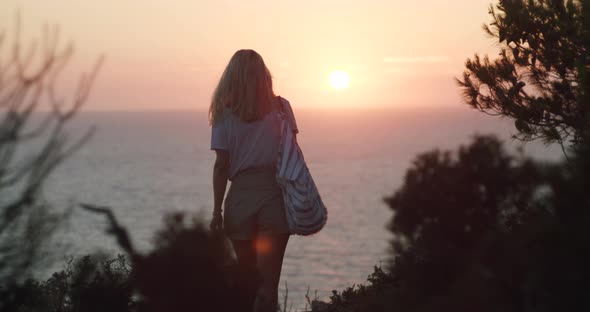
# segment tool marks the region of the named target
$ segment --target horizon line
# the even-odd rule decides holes
[[[433,105],[399,106],[378,106],[356,107],[350,107],[344,106],[335,108],[331,107],[294,107],[295,111],[306,112],[331,112],[338,113],[361,112],[388,111],[406,111],[429,110],[455,110],[459,109],[464,110],[471,110],[473,109],[466,104],[460,103],[455,104]],[[186,107],[164,108],[128,108],[124,109],[116,108],[87,108],[81,107],[78,113],[96,113],[105,112],[114,113],[112,112],[129,113],[158,112],[183,112],[208,113],[208,108],[194,108]],[[40,110],[37,112],[49,112],[49,110]]]

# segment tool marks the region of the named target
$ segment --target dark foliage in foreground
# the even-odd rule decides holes
[[[222,236],[210,232],[201,223],[187,223],[182,213],[166,216],[164,223],[164,228],[156,234],[154,250],[147,255],[131,254],[129,258],[121,255],[113,259],[98,260],[89,256],[69,261],[65,269],[52,275],[48,280],[41,282],[29,280],[22,284],[4,285],[0,290],[0,303],[3,311],[141,311],[239,311],[240,301],[239,293],[235,287],[234,260]]]
[[[224,238],[218,234],[209,232],[203,224],[197,222],[187,227],[183,214],[175,214],[165,218],[165,228],[157,234],[154,251],[144,256],[135,256],[134,267],[134,285],[143,301],[139,311],[239,311],[240,302],[237,291],[234,286],[234,275],[235,267],[233,258]]]
[[[490,136],[476,136],[470,145],[461,147],[455,152],[434,150],[417,156],[406,173],[404,183],[392,196],[385,199],[386,203],[394,210],[395,216],[388,227],[395,236],[392,247],[398,253],[418,246],[433,251],[441,248],[450,251],[469,250],[478,245],[490,232],[505,231],[515,226],[521,220],[538,209],[537,204],[533,200],[536,190],[545,183],[538,166],[529,159],[510,155],[505,151],[502,144],[497,138]],[[440,241],[432,238],[445,237],[454,246],[439,246]]]
[[[590,195],[585,186],[590,184],[590,148],[579,148],[574,158],[562,165],[542,166],[528,160],[507,155],[497,140],[490,137],[478,137],[468,146],[462,147],[455,153],[435,151],[418,156],[414,166],[408,170],[403,187],[385,200],[395,212],[390,226],[397,237],[392,242],[394,254],[388,271],[377,269],[369,279],[369,285],[357,286],[333,295],[328,311],[582,311],[590,310],[590,270],[587,265],[590,261]]]
[[[61,271],[55,273],[45,281],[41,282],[30,279],[22,284],[14,284],[0,288],[0,300],[3,304],[2,311],[36,311],[40,312],[61,311],[126,311],[133,310],[132,289],[129,277],[130,273],[130,266],[124,256],[119,256],[115,258],[99,260],[100,257],[85,256],[80,258],[68,260],[65,268]]]

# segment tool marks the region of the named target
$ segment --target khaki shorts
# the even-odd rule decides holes
[[[225,231],[229,238],[237,240],[251,240],[260,235],[287,234],[289,230],[286,218],[282,192],[276,181],[276,174],[274,170],[266,168],[257,168],[255,169],[248,169],[239,173],[233,180],[225,200],[224,225]]]

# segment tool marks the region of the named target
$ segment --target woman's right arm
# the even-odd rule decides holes
[[[213,218],[211,222],[211,230],[221,230],[223,222],[222,211],[222,205],[227,185],[229,174],[229,153],[224,150],[216,150],[216,158],[213,170],[213,180],[214,202]]]

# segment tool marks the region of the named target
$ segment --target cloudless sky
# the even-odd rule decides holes
[[[496,43],[482,32],[481,24],[489,22],[488,10],[491,0],[355,1],[318,0],[280,1],[217,1],[111,0],[89,1],[53,0],[3,0],[0,4],[0,28],[10,31],[14,28],[15,12],[20,11],[25,39],[39,38],[43,23],[60,24],[62,39],[74,41],[76,53],[63,77],[62,90],[67,94],[69,83],[79,72],[92,66],[94,59],[104,53],[106,60],[86,110],[207,109],[211,94],[228,60],[237,49],[248,48],[257,50],[263,57],[275,79],[275,92],[291,100],[293,107],[323,109],[397,108],[461,105],[460,91],[452,79],[461,75],[465,59],[476,53],[498,54]],[[350,86],[342,90],[335,90],[328,84],[328,75],[335,70],[345,70],[350,76]],[[5,60],[7,47],[5,42],[0,57]]]

